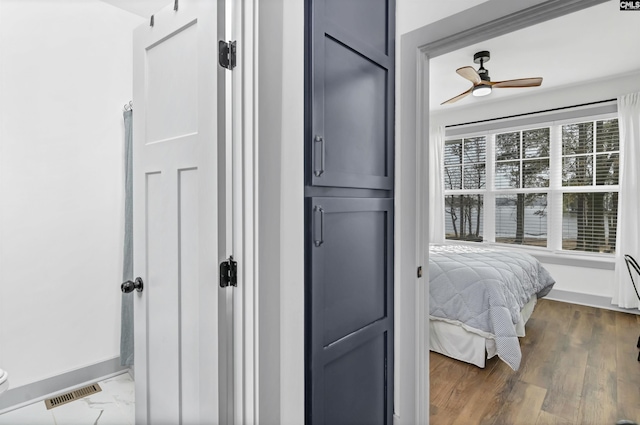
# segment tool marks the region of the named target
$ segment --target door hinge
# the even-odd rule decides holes
[[[219,44],[219,64],[224,68],[231,70],[235,69],[236,63],[236,41],[232,41],[226,42],[220,39]]]
[[[220,287],[225,288],[230,286],[237,287],[237,261],[234,260],[232,255],[227,260],[223,261],[220,265]]]

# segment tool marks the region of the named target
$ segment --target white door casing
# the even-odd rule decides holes
[[[227,403],[225,391],[219,391],[227,369],[223,363],[227,328],[224,318],[224,298],[218,284],[218,263],[227,256],[226,207],[225,102],[218,99],[224,96],[224,70],[217,65],[217,42],[224,30],[224,3],[201,0],[181,0],[178,10],[168,7],[153,16],[154,25],[144,25],[134,31],[134,70],[133,99],[135,107],[134,126],[134,273],[144,280],[144,291],[135,293],[134,303],[136,382],[136,424],[212,424],[221,422],[221,411]]]

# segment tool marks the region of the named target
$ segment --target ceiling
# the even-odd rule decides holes
[[[525,96],[529,93],[551,90],[564,86],[596,81],[640,70],[640,55],[638,51],[640,36],[640,13],[619,11],[619,1],[609,1],[602,4],[455,51],[430,60],[430,111],[442,112],[484,101],[490,97],[492,101],[513,96]],[[452,104],[441,106],[441,103],[471,88],[471,83],[458,75],[455,69],[466,66],[480,67],[473,63],[473,54],[484,50],[490,51],[491,59],[484,67],[489,70],[492,81],[534,77],[544,77],[541,87],[496,89],[486,98],[475,98],[470,95]]]
[[[167,5],[173,2],[170,0],[101,0],[104,2],[143,17],[148,18],[160,10]]]

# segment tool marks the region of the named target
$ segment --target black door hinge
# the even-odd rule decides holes
[[[219,44],[219,64],[224,68],[231,70],[235,69],[236,63],[236,41],[232,41],[226,42],[220,39]]]
[[[233,256],[230,256],[228,260],[223,261],[220,265],[220,287],[225,288],[230,286],[237,287],[237,261],[234,261]]]

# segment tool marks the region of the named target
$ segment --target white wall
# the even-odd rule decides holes
[[[122,272],[123,206],[123,139],[122,108],[131,98],[132,52],[132,29],[145,20],[95,0],[1,0],[0,6],[0,267],[0,366],[10,373],[13,388],[119,356],[120,285]]]
[[[547,269],[556,281],[553,289],[582,294],[595,295],[610,298],[613,296],[613,287],[614,271],[594,268],[580,267],[543,263],[543,266]]]

